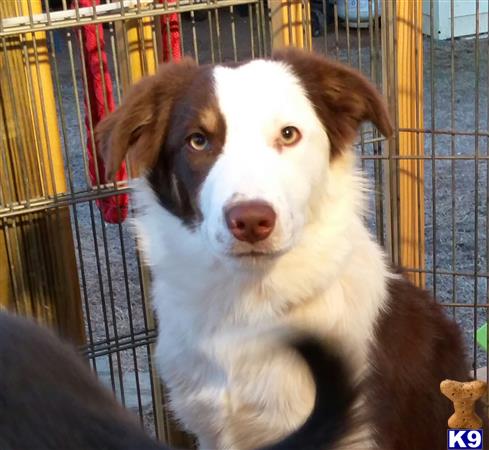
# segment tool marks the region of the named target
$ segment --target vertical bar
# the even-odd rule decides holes
[[[485,235],[486,247],[485,251],[486,255],[486,266],[485,264],[486,273],[489,273],[489,211],[486,210],[485,230]],[[488,158],[486,161],[486,174],[489,174],[489,137],[485,136],[486,144],[486,157]],[[486,62],[487,60],[486,72],[489,73],[489,40],[486,40]],[[486,209],[489,204],[489,177],[486,177]],[[486,277],[486,304],[489,304],[489,277]],[[486,130],[489,130],[489,102],[487,102],[486,117]],[[486,323],[489,323],[489,309],[486,305]],[[489,78],[487,78],[486,89],[486,95],[489,95]],[[489,383],[489,371],[486,369],[486,383]],[[488,355],[486,353],[486,368],[489,367]],[[489,13],[487,16],[487,28],[489,32]],[[489,348],[489,336],[487,336],[486,347]],[[486,404],[488,403],[489,393],[486,396]],[[486,406],[486,415],[488,410]]]
[[[346,34],[347,58],[347,62],[351,65],[351,61],[350,40],[350,27],[349,16],[350,12],[349,7],[349,2],[346,0],[341,0],[344,1],[345,13],[345,26]]]
[[[357,8],[356,12],[357,16],[356,26],[357,36],[357,45],[358,69],[361,73],[362,69],[362,57],[361,53],[362,49],[361,28],[360,15],[360,2],[357,2]]]
[[[432,228],[432,288],[434,297],[436,298],[437,292],[437,233],[437,218],[436,191],[437,193],[436,182],[436,138],[435,133],[431,133],[431,185],[432,199],[431,206]],[[430,96],[431,118],[431,125],[430,127],[433,132],[436,128],[436,120],[435,113],[436,109],[435,62],[435,44],[434,42],[435,28],[434,24],[435,16],[434,2],[430,2],[430,75]]]
[[[334,18],[335,38],[335,47],[336,59],[339,59],[339,51],[340,53],[339,46],[339,28],[338,7],[338,0],[334,0]]]
[[[457,206],[456,199],[456,192],[455,159],[453,159],[451,163],[451,216],[452,238],[452,248],[451,261],[452,271],[456,272],[456,261],[457,257],[456,250],[456,246],[457,228],[455,211]],[[456,112],[455,107],[455,87],[456,83],[455,72],[455,29],[454,31],[455,21],[450,19],[451,27],[451,38],[450,42],[451,48],[451,59],[450,63],[451,73],[451,88],[450,92],[451,110],[451,131],[455,130],[455,116]],[[452,303],[457,303],[457,279],[455,275],[452,275]],[[456,157],[455,142],[455,137],[453,133],[451,136],[451,156]],[[455,0],[450,0],[450,18],[454,17],[455,8],[454,4]],[[456,308],[453,306],[452,311],[453,318],[456,319]]]
[[[4,109],[0,115],[4,151],[8,159],[16,161],[25,156],[26,165],[10,164],[8,170],[12,175],[0,180],[2,184],[24,180],[26,189],[15,190],[15,196],[9,200],[14,203],[23,203],[28,207],[31,197],[55,197],[67,190],[50,61],[48,55],[46,32],[37,32],[2,40],[3,51],[0,55],[0,82],[3,89],[11,83],[15,86],[14,95],[3,95]],[[16,243],[17,249],[10,254],[16,257],[16,275],[25,279],[21,294],[25,302],[35,306],[26,311],[39,314],[38,318],[56,326],[63,335],[79,343],[84,342],[84,333],[78,277],[69,209],[64,207],[56,210],[54,214],[33,214],[11,220],[11,236],[7,236],[8,220],[1,223],[6,226],[0,230],[0,239]],[[31,21],[34,14],[42,13],[41,0],[22,0],[17,2],[0,2],[0,17],[8,17],[28,14]],[[0,254],[0,272],[8,269],[11,264],[3,261],[8,255]],[[29,269],[35,261],[39,265],[36,275]],[[15,286],[9,282],[7,289],[7,299]],[[15,73],[9,71],[9,60],[15,67]]]
[[[156,51],[154,46],[152,30],[154,18],[145,18],[143,19],[134,19],[126,21],[116,22],[115,26],[117,49],[118,63],[123,66],[119,68],[120,81],[122,92],[126,91],[129,86],[140,79],[143,75],[149,75],[155,73],[157,56],[155,55]]]
[[[251,57],[253,60],[256,56],[255,55],[255,47],[254,24],[253,9],[251,3],[248,7],[249,26],[250,39]]]
[[[218,61],[221,62],[223,61],[222,51],[222,47],[221,26],[221,20],[218,7],[214,10],[215,20],[215,27],[217,44],[218,56]],[[183,42],[183,35],[181,41]]]
[[[397,84],[396,88],[398,99],[397,110],[398,116],[399,138],[397,142],[397,154],[401,156],[422,156],[424,152],[424,134],[401,129],[415,129],[418,125],[423,123],[423,90],[419,87],[423,86],[423,52],[417,50],[423,48],[422,33],[422,0],[414,0],[409,2],[399,0],[396,4],[397,52],[395,63],[397,71]],[[423,166],[415,159],[400,159],[398,165],[399,200],[400,262],[403,266],[418,269],[424,269],[424,202],[419,200],[424,199],[424,173]],[[418,285],[424,286],[425,280],[425,274],[419,271],[409,274],[412,281]]]
[[[396,56],[395,42],[396,26],[396,11],[394,2],[382,2],[382,9],[383,25],[381,29],[382,64],[383,91],[387,100],[390,113],[394,120],[394,124],[396,131],[398,128],[398,110]],[[386,224],[386,249],[392,261],[396,264],[400,263],[399,229],[398,174],[397,161],[394,157],[396,153],[396,143],[393,138],[385,143],[386,151],[386,157],[384,161],[385,184],[384,186],[385,198]]]
[[[376,218],[375,222],[376,226],[376,233],[377,239],[381,246],[385,246],[385,239],[383,197],[383,161],[376,159],[373,161],[374,171],[375,212]],[[374,41],[374,32],[377,27],[375,21],[379,18],[374,16],[374,12],[378,15],[378,11],[373,9],[372,0],[369,0],[368,5],[369,25],[368,23],[369,37],[369,45],[368,49],[369,53],[370,71],[371,78],[377,85],[382,78],[382,62],[379,51],[381,46],[379,41]],[[378,142],[372,145],[374,155],[382,155],[382,143]],[[374,2],[378,7],[378,1]]]
[[[475,204],[474,219],[474,260],[473,264],[474,276],[474,293],[473,316],[473,357],[474,379],[477,379],[477,337],[478,319],[477,315],[479,290],[478,282],[479,252],[479,165],[480,161],[479,144],[480,109],[479,105],[480,83],[480,25],[480,1],[476,0],[475,27],[475,90],[474,94],[475,110],[475,121],[474,125],[475,135],[475,151],[474,184],[474,200]]]
[[[237,47],[236,30],[236,20],[234,10],[234,9],[231,5],[230,10],[231,31],[231,39],[232,43],[233,55],[234,62],[238,61]]]
[[[272,48],[276,49],[287,46],[293,46],[301,48],[311,49],[312,38],[310,22],[310,8],[309,1],[297,0],[270,0],[269,3],[271,12],[272,42]]]
[[[328,52],[328,37],[327,39],[328,31],[328,9],[327,5],[329,0],[322,0],[322,4],[323,24],[323,35],[324,51],[326,55]]]
[[[215,52],[214,34],[213,17],[213,11],[208,9],[207,16],[209,31],[209,44],[211,55],[211,61],[214,65],[216,63]],[[169,27],[168,29],[168,39],[169,37]],[[170,43],[169,46],[170,48]]]
[[[415,108],[415,127],[417,131],[415,136],[416,140],[416,155],[422,155],[424,152],[420,145],[425,143],[419,130],[423,128],[422,102],[416,101]],[[413,250],[417,253],[417,261],[424,261],[424,216],[418,209],[417,220],[417,236],[418,248]],[[415,39],[415,53],[414,57],[415,63],[415,73],[418,74],[423,70],[420,66],[420,53],[422,58],[423,52],[422,39]],[[422,17],[422,4],[416,2],[414,5],[414,10],[415,30],[422,30],[422,22],[419,22],[419,18]],[[416,191],[415,204],[418,205],[424,204],[424,197],[423,182],[421,181],[416,183]],[[423,78],[416,75],[415,80],[415,98],[418,100],[423,89]],[[424,161],[420,159],[416,159],[416,173],[419,174],[420,180],[424,177]],[[419,271],[418,276],[420,279],[420,285],[424,286],[424,274]],[[418,8],[421,10],[418,14]]]
[[[191,11],[190,14],[191,18],[192,30],[192,41],[193,45],[194,57],[196,62],[199,63],[199,58],[198,41],[195,15],[194,11]]]

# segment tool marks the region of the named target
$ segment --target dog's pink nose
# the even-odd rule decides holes
[[[227,225],[229,229],[236,239],[250,243],[254,243],[266,239],[271,233],[275,225],[276,215],[272,207],[262,201],[247,201],[237,203],[227,208],[225,212],[225,217]]]

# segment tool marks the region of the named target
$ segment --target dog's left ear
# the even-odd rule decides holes
[[[392,136],[393,130],[386,104],[374,85],[356,70],[316,54],[295,49],[289,48],[278,51],[274,54],[273,59],[284,63],[289,66],[301,81],[326,131],[331,142],[331,153],[332,157],[351,147],[363,121],[371,121],[385,137]]]

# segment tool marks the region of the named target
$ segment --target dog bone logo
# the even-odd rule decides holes
[[[443,380],[440,385],[440,389],[443,394],[453,402],[454,406],[454,414],[448,420],[448,427],[454,429],[469,429],[474,430],[482,428],[483,423],[481,418],[475,413],[475,402],[487,392],[487,385],[484,381],[459,382],[451,380]]]

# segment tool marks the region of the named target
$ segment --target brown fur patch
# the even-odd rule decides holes
[[[192,59],[184,59],[179,64],[171,63],[162,65],[156,75],[144,78],[132,87],[119,107],[98,124],[96,131],[96,138],[105,161],[109,178],[117,171],[124,158],[129,154],[131,161],[137,168],[144,170],[151,166],[156,160],[166,132],[171,111],[175,101],[195,76],[200,69]]]
[[[210,132],[216,132],[218,127],[219,121],[219,113],[213,105],[204,109],[200,114],[200,121],[203,127]]]
[[[212,85],[212,71],[210,67],[204,67],[197,73],[176,102],[171,114],[166,135],[163,144],[163,150],[148,175],[148,179],[163,206],[171,212],[182,219],[185,224],[193,225],[202,218],[197,204],[198,190],[221,152],[225,143],[226,127],[224,119],[219,109]],[[195,151],[190,148],[187,141],[188,136],[196,132],[202,133],[208,138],[208,148],[203,151]]]
[[[346,66],[316,54],[290,48],[278,51],[273,55],[274,60],[282,61],[291,66],[294,72],[301,80],[331,141],[331,157],[333,158],[350,147],[356,137],[362,122],[371,121],[385,137],[392,136],[393,130],[385,102],[373,84],[357,71]]]
[[[376,329],[376,342],[370,358],[374,371],[367,381],[368,402],[379,448],[383,450],[447,450],[447,422],[452,413],[451,402],[439,392],[440,382],[447,378],[466,382],[470,377],[460,332],[456,324],[447,318],[442,309],[427,292],[414,286],[406,279],[391,281],[389,287],[390,298],[387,309],[382,313]],[[484,428],[487,436],[487,419],[485,419]],[[486,440],[485,449],[489,448]]]
[[[209,66],[198,67],[190,58],[177,63],[163,64],[157,74],[142,80],[133,87],[117,110],[103,120],[97,128],[96,134],[100,149],[105,158],[108,175],[112,176],[118,169],[123,159],[128,155],[135,174],[147,172],[148,179],[161,203],[167,210],[179,217],[189,225],[199,220],[200,213],[195,202],[197,191],[223,147],[225,138],[225,124],[217,104],[212,85],[212,72]],[[209,147],[206,151],[196,152],[189,148],[187,140],[190,133],[199,132],[205,134],[209,141]]]

